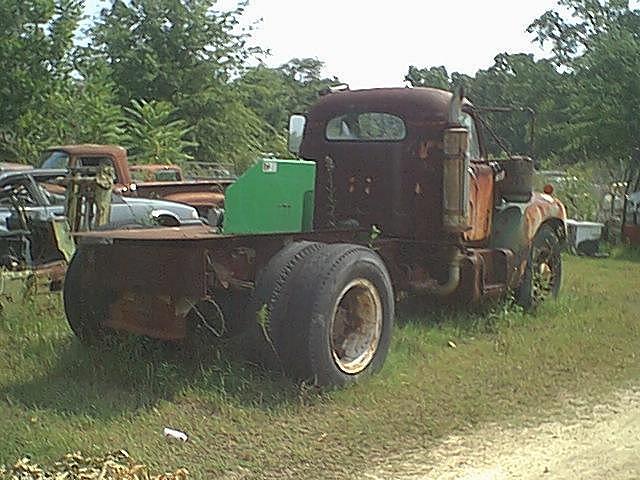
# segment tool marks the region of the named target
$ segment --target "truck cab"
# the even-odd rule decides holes
[[[300,150],[301,157],[317,163],[316,227],[321,228],[334,221],[338,225],[376,226],[390,236],[423,240],[444,235],[442,220],[444,147],[442,133],[449,120],[447,116],[452,94],[441,90],[398,88],[340,92],[327,95],[309,112]],[[466,104],[457,121],[469,130],[466,152],[469,174],[468,190],[463,193],[468,197],[469,229],[464,233],[467,240],[484,241],[489,237],[493,206],[494,172],[489,164],[470,104]]]
[[[442,90],[429,88],[386,88],[328,93],[317,102],[306,115],[291,117],[291,139],[293,148],[302,159],[316,162],[316,173],[314,225],[316,229],[374,229],[387,238],[403,242],[405,250],[422,249],[424,267],[416,268],[414,251],[411,262],[397,267],[395,278],[407,287],[429,283],[424,274],[444,280],[451,274],[451,262],[443,262],[447,244],[465,252],[461,262],[463,279],[456,283],[459,297],[480,300],[488,291],[503,292],[504,286],[513,285],[524,273],[534,237],[543,225],[552,230],[561,243],[566,239],[564,206],[548,194],[533,192],[533,163],[530,158],[517,156],[494,161],[488,159],[479,114],[467,99]]]

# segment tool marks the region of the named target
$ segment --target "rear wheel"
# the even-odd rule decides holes
[[[103,343],[111,331],[100,324],[105,315],[108,304],[103,292],[99,292],[83,274],[83,269],[87,268],[86,255],[82,250],[78,249],[70,263],[65,278],[63,294],[63,299],[66,317],[71,329],[81,342],[86,345],[95,346]]]
[[[292,286],[290,280],[296,273],[305,259],[310,255],[324,249],[326,245],[319,243],[302,241],[292,243],[281,249],[257,275],[255,289],[249,301],[246,320],[247,330],[245,337],[248,349],[247,354],[253,360],[270,368],[286,370],[282,360],[288,339],[287,310]]]
[[[517,302],[527,310],[534,309],[545,301],[557,297],[561,286],[562,272],[561,242],[558,236],[550,226],[543,226],[534,237],[522,282],[517,295]]]
[[[309,381],[322,386],[343,386],[357,381],[379,370],[385,361],[389,346],[394,318],[394,301],[391,280],[382,259],[370,249],[355,245],[338,244],[325,246],[307,255],[298,268],[285,278],[290,296],[281,299],[282,303],[271,318],[281,332],[278,352],[284,372],[293,377]]]

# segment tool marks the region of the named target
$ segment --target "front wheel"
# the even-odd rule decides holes
[[[534,237],[522,281],[517,293],[517,302],[527,310],[532,310],[544,302],[558,296],[561,284],[562,274],[561,240],[550,226],[543,226]]]

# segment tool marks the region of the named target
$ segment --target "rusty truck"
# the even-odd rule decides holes
[[[186,204],[195,207],[202,218],[208,219],[213,223],[217,222],[217,211],[223,207],[225,190],[234,180],[227,178],[204,180],[176,180],[176,169],[168,166],[164,171],[168,174],[167,179],[150,181],[136,181],[133,177],[125,148],[117,145],[80,144],[49,147],[42,155],[41,168],[52,169],[84,167],[95,167],[101,164],[112,166],[114,173],[114,191],[124,196],[133,196],[154,198]],[[136,173],[145,167],[137,168]],[[170,178],[173,171],[175,178]],[[158,170],[162,167],[156,166]]]
[[[65,281],[64,300],[68,324],[82,342],[93,345],[120,331],[178,342],[193,336],[238,335],[248,354],[270,365],[276,364],[291,377],[331,386],[348,385],[379,370],[385,361],[392,333],[396,301],[409,294],[422,294],[450,302],[473,304],[512,293],[520,304],[529,309],[558,294],[562,277],[561,249],[566,239],[565,208],[554,196],[532,191],[533,164],[529,158],[515,157],[490,162],[477,109],[459,93],[426,88],[393,88],[334,92],[323,95],[307,113],[290,117],[290,149],[299,154],[296,160],[263,159],[227,188],[224,221],[220,229],[205,227],[82,233]]]

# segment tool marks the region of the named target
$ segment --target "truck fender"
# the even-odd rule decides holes
[[[152,219],[160,225],[168,227],[174,227],[178,226],[182,223],[179,217],[173,212],[169,210],[161,209],[154,209],[150,215]]]
[[[564,242],[566,238],[566,210],[559,200],[547,194],[534,193],[528,202],[505,202],[495,211],[491,247],[513,250],[518,255],[523,255],[527,253],[535,235],[543,225],[551,225],[558,233],[559,238]]]

